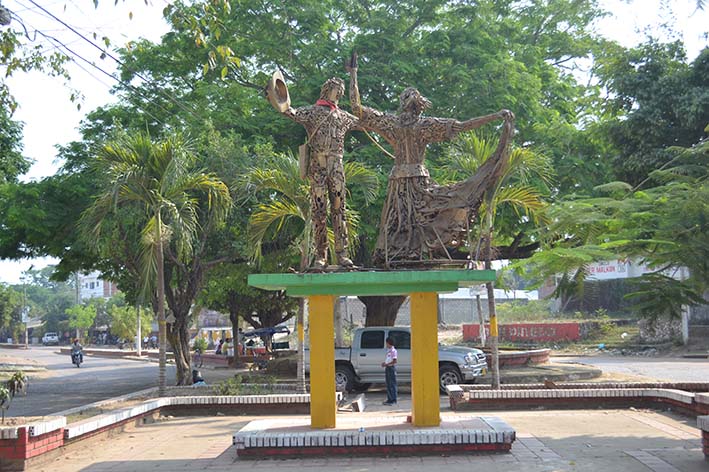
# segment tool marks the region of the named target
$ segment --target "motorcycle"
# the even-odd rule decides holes
[[[71,355],[72,359],[72,363],[76,365],[77,368],[80,368],[80,364],[82,363],[82,356],[81,351],[73,351]]]

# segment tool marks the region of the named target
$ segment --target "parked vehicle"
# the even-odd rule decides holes
[[[46,332],[42,338],[42,341],[43,345],[58,345],[59,343],[59,338],[56,332]]]
[[[351,348],[335,348],[335,382],[337,391],[366,390],[373,383],[385,383],[385,372],[381,365],[386,353],[385,339],[390,336],[394,341],[398,353],[397,368],[397,383],[411,383],[411,336],[409,327],[368,327],[355,330]],[[439,388],[444,392],[447,385],[471,383],[487,373],[486,355],[479,349],[457,346],[439,346],[438,352],[439,370]],[[309,350],[306,350],[306,373],[310,370]]]

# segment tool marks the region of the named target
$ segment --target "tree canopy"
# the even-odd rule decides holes
[[[588,261],[621,255],[646,259],[659,267],[689,267],[691,275],[681,286],[673,285],[688,300],[702,288],[702,229],[704,185],[706,129],[709,118],[709,48],[689,62],[681,44],[650,41],[627,49],[594,33],[594,22],[606,14],[595,0],[548,0],[536,2],[425,0],[358,2],[297,0],[287,1],[175,1],[164,9],[171,30],[157,43],[139,39],[118,49],[120,82],[113,88],[118,100],[88,114],[81,127],[82,138],[59,149],[64,165],[58,174],[38,182],[20,183],[16,179],[28,167],[18,144],[22,126],[12,121],[10,92],[0,83],[0,230],[0,258],[18,258],[49,255],[62,259],[53,277],[65,279],[78,270],[99,269],[107,279],[116,281],[132,305],[140,299],[142,231],[151,220],[139,205],[120,205],[104,218],[101,238],[82,238],[81,216],[109,184],[97,161],[98,151],[118,136],[147,134],[158,143],[180,133],[192,143],[190,170],[205,170],[223,183],[235,205],[224,224],[216,224],[207,210],[213,202],[205,193],[169,207],[175,217],[194,211],[196,236],[189,245],[168,237],[164,255],[165,288],[169,311],[186,322],[206,273],[210,273],[205,304],[226,307],[233,293],[219,286],[219,278],[241,277],[258,268],[248,261],[260,248],[266,263],[276,257],[278,271],[300,266],[304,247],[298,248],[307,211],[304,183],[287,176],[281,187],[248,187],[246,176],[275,173],[305,136],[301,127],[279,116],[263,97],[263,88],[272,71],[280,70],[286,78],[294,106],[314,103],[325,79],[344,75],[344,63],[354,49],[359,53],[362,104],[394,111],[400,91],[414,85],[432,101],[432,115],[464,119],[508,108],[517,115],[519,153],[544,157],[556,177],[525,182],[526,197],[545,197],[551,204],[548,220],[501,207],[494,222],[498,249],[525,246],[527,257],[540,246],[545,249],[531,259],[539,273],[580,274]],[[376,240],[383,194],[362,189],[384,188],[391,162],[362,132],[354,132],[345,144],[345,161],[354,169],[370,168],[366,186],[352,183],[348,205],[359,210],[357,252],[364,263]],[[63,58],[23,48],[19,33],[5,29],[2,38],[2,63],[12,63],[12,71],[37,67],[62,75]],[[433,177],[443,182],[453,171],[452,155],[473,152],[456,143],[430,147],[426,161]],[[300,191],[297,202],[280,215],[302,213],[299,218],[275,218],[260,227],[248,224],[260,210],[277,207],[288,187]],[[238,310],[256,314],[272,294],[250,297],[243,286],[236,291],[250,303]],[[458,177],[471,169],[457,166]],[[144,300],[157,308],[158,297]],[[176,225],[172,235],[188,228]]]

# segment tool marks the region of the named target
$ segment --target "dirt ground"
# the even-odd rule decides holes
[[[44,367],[44,365],[34,360],[24,357],[20,355],[9,355],[5,353],[0,353],[0,366],[8,365],[29,366],[40,368]]]
[[[45,378],[52,376],[52,373],[46,369],[44,364],[20,355],[10,355],[6,353],[0,353],[0,380],[4,380],[6,379],[19,370],[24,371],[25,373],[30,379]]]

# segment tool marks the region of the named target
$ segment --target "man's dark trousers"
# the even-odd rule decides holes
[[[385,366],[385,376],[387,395],[387,402],[392,403],[397,403],[397,389],[396,366]]]

